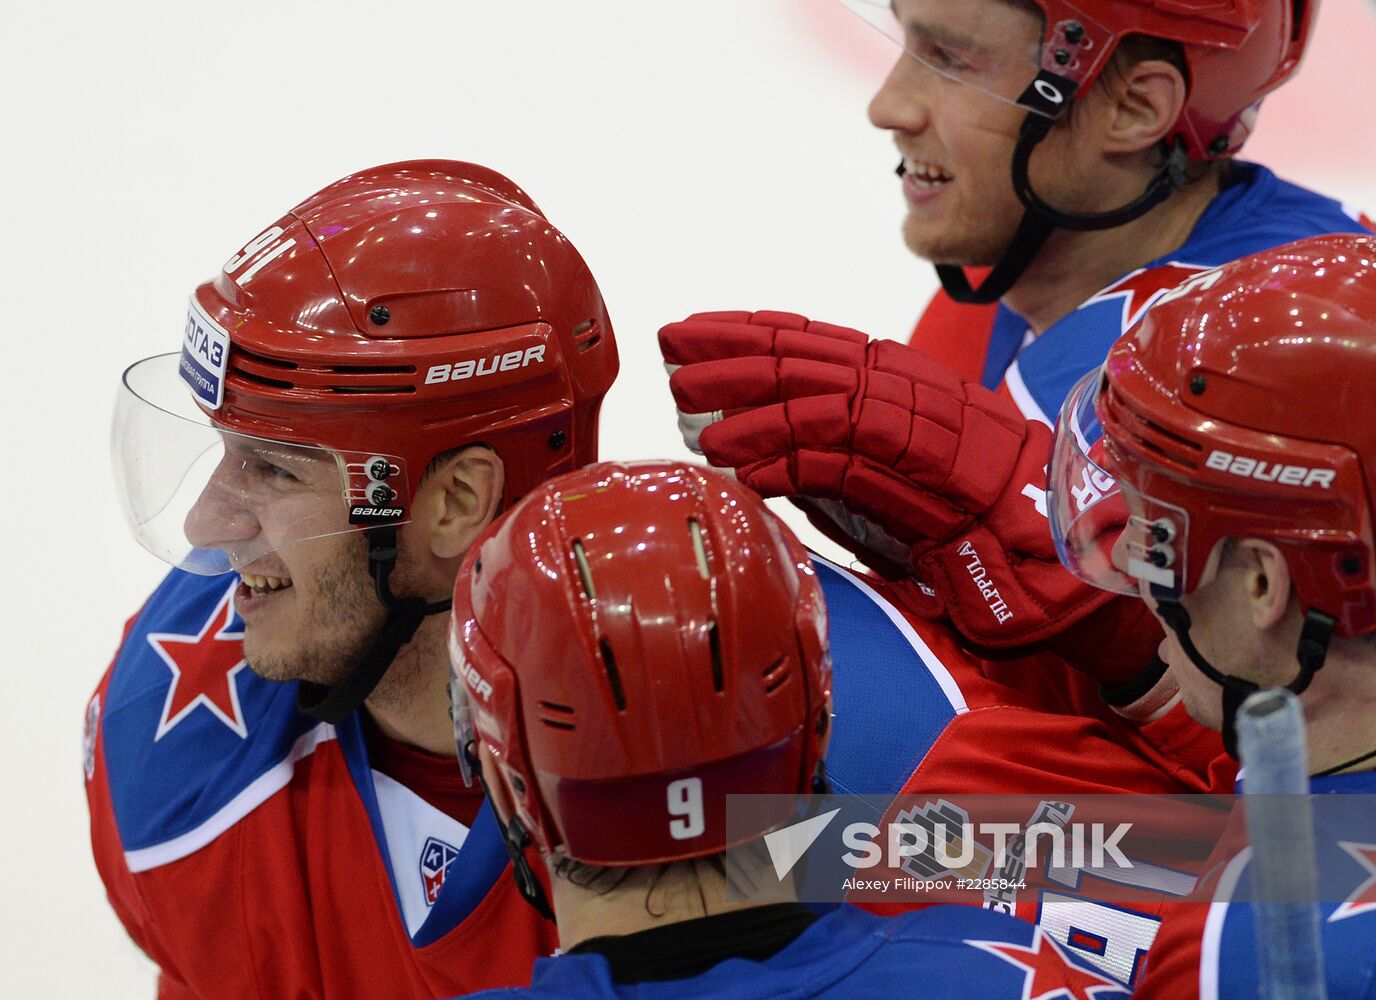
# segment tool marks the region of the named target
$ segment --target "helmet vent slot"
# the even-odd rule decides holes
[[[367,395],[414,394],[418,389],[408,381],[399,383],[390,380],[399,376],[416,376],[415,365],[302,365],[283,358],[267,356],[237,347],[230,354],[229,371],[235,376],[255,385],[295,390],[315,394]]]
[[[413,365],[361,365],[353,366],[335,365],[315,368],[313,370],[346,376],[357,375],[382,375],[391,374],[414,375],[418,369]]]
[[[353,394],[357,395],[376,394],[411,393],[416,391],[414,386],[399,385],[395,386],[355,386],[342,385],[329,387],[327,391],[342,394]]]
[[[283,359],[267,356],[253,352],[236,344],[230,354],[231,361],[244,360],[250,360],[256,364],[282,369],[293,370],[299,368],[297,364]]]
[[[608,641],[604,638],[599,640],[599,647],[608,679],[616,706],[619,711],[624,711],[626,707],[626,699],[612,650]]]
[[[586,596],[589,601],[596,601],[596,595],[590,567],[581,540],[574,540],[572,546],[574,557],[578,570],[580,580]]]
[[[689,519],[688,524],[693,548],[700,576],[705,580],[710,579],[710,572],[700,523],[694,519]]]
[[[572,338],[578,352],[583,353],[595,347],[602,339],[601,330],[595,320],[590,319],[578,324],[572,331]]]
[[[1202,447],[1197,443],[1179,435],[1152,421],[1143,419],[1143,425],[1153,433],[1196,453],[1202,451]]]
[[[252,373],[239,368],[234,374],[248,382],[258,385],[275,388],[290,389],[295,388],[295,384],[285,380],[269,378],[265,376]]]
[[[763,671],[763,677],[766,683],[765,690],[766,694],[771,694],[788,681],[792,674],[790,670],[786,669],[787,657],[782,657],[770,665]]]
[[[541,700],[539,706],[543,713],[540,719],[541,723],[548,727],[568,731],[576,730],[576,725],[573,720],[574,712],[573,707]]]
[[[724,670],[721,653],[719,631],[717,623],[714,619],[708,626],[708,642],[712,667],[713,683],[714,690],[719,693],[724,691]]]
[[[1186,470],[1198,470],[1202,444],[1181,435],[1150,419],[1136,407],[1110,388],[1105,400],[1123,437],[1129,437],[1141,448],[1158,457],[1163,461]]]

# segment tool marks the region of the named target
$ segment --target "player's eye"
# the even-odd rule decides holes
[[[914,33],[909,42],[911,50],[921,61],[942,72],[957,73],[971,69],[970,64],[953,51],[925,36]]]
[[[287,464],[270,456],[260,454],[249,457],[245,462],[245,470],[257,479],[265,483],[284,486],[301,482],[300,476]]]

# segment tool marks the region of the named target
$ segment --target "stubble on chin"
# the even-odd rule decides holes
[[[247,624],[243,651],[249,668],[265,679],[278,682],[305,681],[334,686],[349,676],[358,665],[386,616],[358,559],[353,565],[334,565],[319,574],[313,582],[312,593],[292,621],[263,623],[260,631]],[[292,597],[299,600],[305,588]]]
[[[902,232],[905,245],[916,256],[932,263],[976,268],[991,267],[998,263],[1007,243],[999,243],[993,238],[974,233],[946,234],[934,233],[931,226],[915,219],[912,215],[908,215],[903,221]]]

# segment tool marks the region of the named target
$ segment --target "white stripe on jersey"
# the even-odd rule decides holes
[[[958,685],[945,666],[915,631],[910,624],[892,604],[882,597],[858,576],[814,553],[810,553],[813,560],[823,564],[851,583],[874,602],[897,628],[920,658],[930,675],[937,683],[956,714],[963,714],[968,711],[968,706]]]
[[[336,738],[335,728],[324,722],[300,736],[283,759],[252,782],[201,825],[168,841],[125,853],[126,865],[131,873],[138,873],[176,861],[189,855],[207,845],[288,784],[291,780],[296,762],[312,754],[320,745]]]
[[[1249,846],[1232,859],[1224,869],[1215,892],[1215,901],[1211,903],[1202,934],[1199,976],[1200,1000],[1218,1000],[1221,938],[1230,901],[1242,873],[1253,852]]]
[[[1038,421],[1050,427],[1055,427],[1028,390],[1021,376],[1018,362],[1015,358],[1004,374],[1004,383],[1015,403],[1025,419]]]

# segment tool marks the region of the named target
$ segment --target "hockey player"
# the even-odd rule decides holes
[[[1320,5],[1299,0],[1218,3],[1211,0],[967,0],[845,0],[896,38],[903,50],[869,110],[874,124],[891,132],[902,155],[906,242],[916,253],[936,262],[945,290],[913,337],[919,351],[788,313],[704,313],[663,329],[661,344],[688,444],[765,494],[805,498],[822,527],[887,576],[915,573],[926,589],[910,588],[910,604],[926,615],[948,614],[963,634],[984,647],[1014,648],[1060,634],[1066,652],[1102,679],[1119,684],[1133,678],[1156,644],[1154,629],[1123,617],[1142,614],[1065,576],[1050,544],[1042,501],[1050,422],[1072,384],[1157,297],[1193,273],[1309,234],[1358,231],[1362,225],[1336,202],[1279,180],[1264,168],[1232,159],[1248,137],[1260,99],[1294,74]],[[992,268],[976,289],[964,267]],[[1133,656],[1123,645],[1135,634],[1145,651]],[[996,310],[952,302],[999,303]]]
[[[526,978],[530,962],[554,942],[525,908],[510,909],[504,850],[478,794],[453,776],[447,700],[428,687],[432,617],[405,641],[421,607],[412,602],[390,612],[350,570],[356,562],[403,600],[426,586],[413,515],[433,492],[402,506],[395,573],[388,575],[388,527],[357,531],[346,523],[396,509],[390,491],[413,484],[452,442],[483,441],[504,462],[504,503],[546,475],[592,459],[592,415],[616,367],[609,325],[588,274],[515,187],[478,167],[413,163],[366,172],[329,188],[253,240],[195,300],[185,356],[131,368],[116,439],[126,505],[139,538],[165,558],[201,572],[174,571],[135,620],[87,712],[87,770],[97,862],[120,918],[160,966],[164,997],[292,990],[308,996],[433,996]],[[1031,709],[1011,711],[1006,687],[983,674],[942,625],[910,622],[872,583],[818,561],[816,574],[833,606],[839,707],[833,771],[843,789],[891,794],[940,761],[973,761],[996,746],[979,733],[1030,724]],[[1073,770],[1071,790],[1182,789],[1174,758],[1145,761],[1119,744],[1117,722],[1061,715],[1066,728],[1017,774],[1021,789],[1057,790]],[[490,452],[466,449],[456,509],[480,523],[491,511]],[[309,496],[319,495],[344,447],[351,495],[383,504],[305,505],[297,480],[311,472]],[[1041,684],[1049,710],[1070,713],[1092,696],[1092,687]],[[454,336],[412,338],[397,302],[423,307],[421,330],[452,326]],[[212,405],[218,379],[224,393],[214,432],[191,392]],[[536,281],[522,270],[530,241],[547,254]],[[319,253],[342,279],[338,300],[315,267]],[[227,346],[204,316],[208,301],[231,332]],[[892,683],[875,685],[869,669],[882,659]],[[242,916],[225,926],[213,895]],[[227,445],[234,464],[208,475]],[[248,578],[201,574],[238,566]],[[351,237],[355,248],[341,261],[333,251]],[[254,879],[231,884],[239,865]],[[249,514],[271,499],[270,516]],[[294,444],[281,439],[300,420]]]
[[[1231,739],[1241,700],[1260,688],[1285,687],[1298,694],[1308,722],[1308,753],[1314,793],[1376,793],[1376,587],[1373,583],[1376,439],[1367,398],[1376,375],[1376,239],[1332,236],[1307,239],[1210,270],[1160,300],[1068,397],[1059,422],[1051,473],[1051,520],[1066,566],[1088,583],[1139,595],[1166,627],[1163,655],[1192,716]],[[1248,899],[1248,854],[1229,861],[1212,905],[1182,906],[1168,913],[1149,959],[1142,997],[1257,997],[1256,931]],[[1329,997],[1368,997],[1376,977],[1376,853],[1369,810],[1351,810],[1325,794],[1316,805],[1323,944]]]
[[[145,604],[87,709],[86,770],[95,857],[112,903],[131,936],[160,966],[160,997],[434,997],[527,980],[533,958],[554,948],[554,935],[516,895],[494,817],[454,768],[445,640],[453,578],[467,546],[497,513],[549,476],[594,460],[599,405],[617,370],[617,353],[601,294],[580,255],[517,185],[481,165],[416,160],[358,172],[312,195],[253,238],[191,296],[181,352],[139,361],[125,372],[113,436],[117,481],[132,530],[145,546],[177,567]]]
[[[823,597],[806,552],[751,492],[720,473],[667,463],[596,466],[552,481],[527,497],[474,545],[456,581],[451,646],[456,737],[462,762],[479,771],[532,898],[547,906],[523,849],[532,843],[548,872],[563,954],[537,962],[532,987],[487,995],[521,997],[757,998],[915,995],[934,998],[1125,997],[1108,977],[1079,966],[1039,928],[972,907],[948,907],[888,920],[846,907],[819,918],[784,891],[766,895],[759,887],[778,883],[759,837],[790,821],[793,796],[823,784],[831,683]],[[772,794],[781,804],[754,817],[728,820],[727,795]]]

